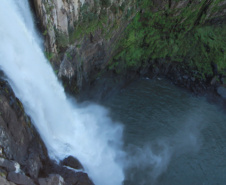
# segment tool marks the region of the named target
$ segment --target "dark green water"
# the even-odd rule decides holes
[[[225,112],[221,111],[219,107],[209,103],[203,98],[194,97],[190,94],[172,85],[168,82],[163,80],[150,80],[142,79],[132,84],[121,92],[105,102],[105,106],[109,108],[111,113],[111,117],[125,125],[124,132],[125,149],[129,155],[126,158],[126,178],[125,185],[149,185],[153,184],[160,185],[209,185],[226,184],[226,117]]]

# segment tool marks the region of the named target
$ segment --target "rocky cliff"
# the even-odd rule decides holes
[[[107,73],[124,75],[124,79],[130,78],[136,74],[143,75],[149,73],[151,76],[171,74],[178,84],[187,86],[191,89],[193,82],[196,84],[200,82],[206,87],[212,84],[225,84],[224,80],[226,65],[225,43],[226,31],[225,23],[226,7],[226,0],[193,0],[189,1],[185,0],[155,0],[151,1],[147,0],[120,0],[116,1],[104,0],[86,0],[82,1],[74,0],[34,0],[35,11],[40,23],[45,40],[46,54],[55,69],[56,73],[62,78],[66,89],[69,89],[72,93],[76,93],[84,87],[96,82],[97,79]],[[188,75],[188,79],[182,77]]]
[[[47,150],[44,144],[36,130],[33,126],[29,116],[27,116],[21,103],[15,96],[12,90],[7,82],[1,78],[0,81],[0,185],[12,185],[16,184],[25,185],[32,185],[36,184],[45,185],[55,184],[64,185],[74,184],[93,185],[86,173],[81,172],[77,173],[71,168],[82,169],[82,167],[78,160],[77,160],[72,157],[67,158],[60,164],[50,160],[47,153]],[[68,165],[71,169],[64,167]],[[70,159],[70,165],[68,162]]]
[[[50,1],[46,0],[42,1],[36,0],[34,4],[36,14],[41,24],[42,32],[45,38],[46,54],[47,57],[51,62],[57,73],[64,81],[68,88],[70,80],[70,90],[75,93],[81,89],[84,83],[88,83],[97,77],[107,65],[112,56],[115,43],[128,23],[124,18],[124,11],[119,9],[120,3],[124,8],[126,7],[125,2],[112,2],[108,0],[104,1],[89,0],[81,2],[77,0],[69,1],[56,0]]]
[[[226,94],[226,51],[226,20],[226,0],[220,0],[132,0],[119,0],[115,1],[107,0],[35,0],[31,2],[36,14],[37,21],[45,41],[45,54],[50,61],[55,71],[64,83],[66,89],[75,94],[91,86],[96,88],[97,94],[104,94],[116,86],[123,86],[133,78],[142,75],[152,77],[163,75],[171,79],[177,84],[189,88],[195,92],[205,90],[209,87],[225,98]],[[22,104],[16,97],[6,81],[1,78],[0,83],[0,184],[30,184],[88,184],[93,184],[85,173],[75,173],[63,165],[74,164],[71,168],[82,168],[80,163],[75,159],[67,158],[62,164],[57,164],[49,159],[45,146],[33,126],[29,117],[25,113]],[[99,81],[100,77],[107,80]],[[93,92],[88,88],[88,93]]]

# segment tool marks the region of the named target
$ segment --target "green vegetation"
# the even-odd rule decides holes
[[[101,18],[103,17],[98,17],[97,10],[97,9],[99,5],[99,1],[95,0],[97,1],[94,1],[94,7],[91,8],[88,3],[84,3],[81,7],[80,10],[79,21],[78,21],[74,23],[75,27],[74,28],[70,30],[69,39],[72,44],[75,40],[76,40],[83,37],[83,36],[91,33],[95,31],[100,28],[100,29],[103,28],[103,24],[107,21],[107,17],[103,19]]]
[[[78,21],[74,23],[75,27],[74,28],[70,30],[69,39],[70,43],[74,43],[75,40],[78,40],[86,35],[89,35],[94,33],[95,31],[100,30],[103,35],[106,39],[109,39],[111,35],[111,32],[119,27],[119,25],[120,21],[118,20],[120,16],[122,16],[123,12],[120,8],[125,5],[118,6],[118,4],[113,3],[112,4],[110,0],[94,0],[94,6],[92,7],[87,3],[83,4],[80,10],[79,21]],[[114,16],[118,16],[116,20],[112,23],[109,19],[109,15],[108,14],[110,11]]]
[[[50,52],[45,52],[45,55],[48,60],[51,61],[51,60],[54,56],[54,54]]]
[[[219,72],[225,73],[226,65],[226,25],[211,25],[204,24],[206,17],[205,9],[211,5],[217,7],[216,5],[221,1],[218,0],[211,4],[209,1],[194,2],[185,6],[184,8],[172,9],[168,6],[153,13],[153,9],[156,8],[152,1],[146,0],[137,0],[137,6],[139,6],[141,11],[137,13],[125,31],[120,41],[115,48],[115,54],[110,66],[110,69],[115,69],[119,72],[124,69],[130,68],[137,69],[142,66],[145,66],[149,61],[153,61],[155,59],[170,58],[170,61],[179,62],[186,62],[186,65],[193,69],[200,71],[207,75],[212,75],[211,63],[216,63],[218,67]],[[212,12],[216,11],[218,8],[213,8]]]
[[[112,54],[113,58],[109,63],[109,69],[114,69],[119,73],[130,68],[136,70],[149,64],[158,59],[168,59],[164,62],[175,62],[190,68],[189,70],[198,71],[201,77],[213,75],[211,64],[217,64],[219,72],[225,74],[226,64],[226,24],[217,24],[211,25],[205,21],[210,16],[220,11],[226,6],[217,6],[222,0],[211,1],[207,0],[200,1],[196,0],[188,1],[183,1],[184,5],[180,5],[177,9],[176,4],[172,5],[170,0],[168,4],[164,1],[136,0],[126,0],[120,5],[117,3],[113,3],[109,0],[94,0],[94,6],[92,7],[87,3],[83,4],[80,10],[79,21],[74,23],[75,27],[70,30],[69,40],[65,39],[64,35],[57,33],[57,42],[60,47],[65,47],[68,43],[74,43],[76,39],[81,41],[86,34],[91,37],[98,29],[106,40],[111,38],[114,31],[121,27],[124,21],[129,23],[126,29],[114,45]],[[78,50],[82,46],[77,43]],[[178,2],[181,0],[175,0],[171,2]],[[108,18],[113,14],[114,18]]]
[[[56,30],[55,33],[56,33],[56,37],[57,45],[59,49],[67,47],[67,46],[69,42],[69,40],[68,35],[67,35],[64,33],[60,31]]]

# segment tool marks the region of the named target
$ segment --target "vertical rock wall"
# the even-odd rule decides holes
[[[58,42],[62,42],[60,43],[66,45],[68,44],[69,29],[74,27],[74,23],[78,20],[80,5],[85,2],[84,1],[74,0],[67,0],[69,1],[63,0],[34,0],[34,3],[37,17],[39,18],[43,27],[43,34],[45,37],[45,43],[46,51],[52,54],[56,55],[58,54],[56,41],[58,38]]]

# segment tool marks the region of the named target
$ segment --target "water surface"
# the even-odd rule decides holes
[[[115,96],[105,102],[105,105],[110,109],[111,115],[114,119],[124,124],[124,133],[125,149],[128,153],[126,165],[126,178],[125,185],[148,185],[152,184],[163,185],[199,185],[226,184],[226,115],[220,108],[213,104],[208,103],[205,98],[195,97],[189,93],[178,88],[166,81],[162,80],[154,80],[140,79]]]

